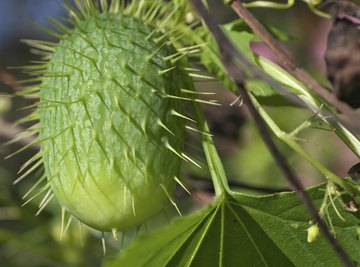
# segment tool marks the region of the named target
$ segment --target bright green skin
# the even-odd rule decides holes
[[[174,178],[179,172],[181,159],[164,146],[166,141],[177,151],[182,151],[184,132],[183,122],[175,116],[170,115],[170,110],[182,111],[182,101],[164,97],[165,94],[178,95],[184,81],[188,80],[187,76],[179,67],[160,76],[158,72],[175,66],[162,58],[176,52],[172,47],[164,45],[150,61],[145,59],[161,45],[154,42],[155,35],[148,41],[144,39],[154,30],[131,18],[119,15],[100,14],[82,21],[68,34],[64,36],[49,62],[47,72],[42,80],[40,114],[42,149],[46,174],[51,184],[52,189],[62,206],[84,223],[100,231],[122,230],[138,225],[161,210],[170,201],[160,184],[171,194],[175,186]],[[174,135],[158,125],[159,119]]]

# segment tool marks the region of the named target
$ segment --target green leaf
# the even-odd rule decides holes
[[[109,259],[104,263],[103,267],[130,266],[134,267],[141,266],[225,266],[229,267],[238,266],[342,266],[338,257],[321,234],[312,244],[307,242],[307,230],[310,226],[309,222],[311,219],[295,193],[281,193],[273,195],[260,197],[247,196],[239,193],[231,193],[222,195],[214,200],[214,203],[191,215],[176,219],[166,227],[155,232],[140,237],[134,244],[123,251],[115,258]],[[354,261],[360,262],[359,238],[356,229],[357,218],[350,213],[338,207],[345,222],[336,217],[333,208],[328,208],[337,239],[344,247]],[[306,191],[317,206],[321,204],[324,194],[324,185],[319,185]]]
[[[280,104],[294,105],[292,103],[288,102],[287,103],[285,98],[280,95],[274,90],[265,82],[260,80],[248,80],[250,81],[246,81],[245,85],[247,90],[257,97],[263,98],[265,102],[266,100],[264,99],[269,98],[273,98],[275,97],[279,99],[277,103],[269,102],[268,100],[268,104],[272,106],[276,106]]]
[[[197,42],[202,43],[208,43],[203,49],[201,56],[201,61],[209,72],[217,77],[218,80],[222,82],[224,86],[236,94],[238,94],[238,89],[232,80],[228,77],[220,58],[216,44],[212,36],[202,28],[200,28],[195,31],[196,37],[201,40],[197,40]],[[250,32],[246,25],[240,19],[222,26],[222,28],[227,36],[237,49],[246,57],[253,62],[256,63],[257,57],[250,48],[250,42],[258,40],[257,36]],[[265,82],[258,80],[248,80],[245,87],[256,96],[265,97],[276,95],[279,94]]]

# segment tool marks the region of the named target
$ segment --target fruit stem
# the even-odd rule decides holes
[[[199,103],[195,102],[194,101],[193,105],[195,113],[199,126],[198,126],[201,133],[202,144],[207,161],[210,173],[214,187],[216,197],[219,196],[230,191],[223,165],[220,158],[218,154],[210,133],[209,128],[202,111]]]

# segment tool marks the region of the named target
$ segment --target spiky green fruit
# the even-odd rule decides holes
[[[173,62],[167,59],[177,51],[156,29],[142,21],[127,15],[96,12],[76,22],[74,28],[60,37],[60,43],[55,47],[50,59],[46,64],[46,70],[41,80],[39,109],[41,149],[46,175],[56,197],[64,208],[84,223],[100,231],[122,230],[138,225],[161,210],[168,202],[175,185],[175,178],[179,173],[184,135],[184,125],[180,118],[173,114],[180,114],[183,109],[183,102],[176,99],[180,94],[180,88],[191,88],[190,82],[179,61]]]

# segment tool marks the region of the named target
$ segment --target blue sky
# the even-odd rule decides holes
[[[50,16],[56,16],[64,14],[60,1],[54,0],[0,0],[0,49],[11,44],[12,43],[17,41],[22,38],[39,38],[44,34],[34,26],[34,23],[49,27],[45,17]]]

